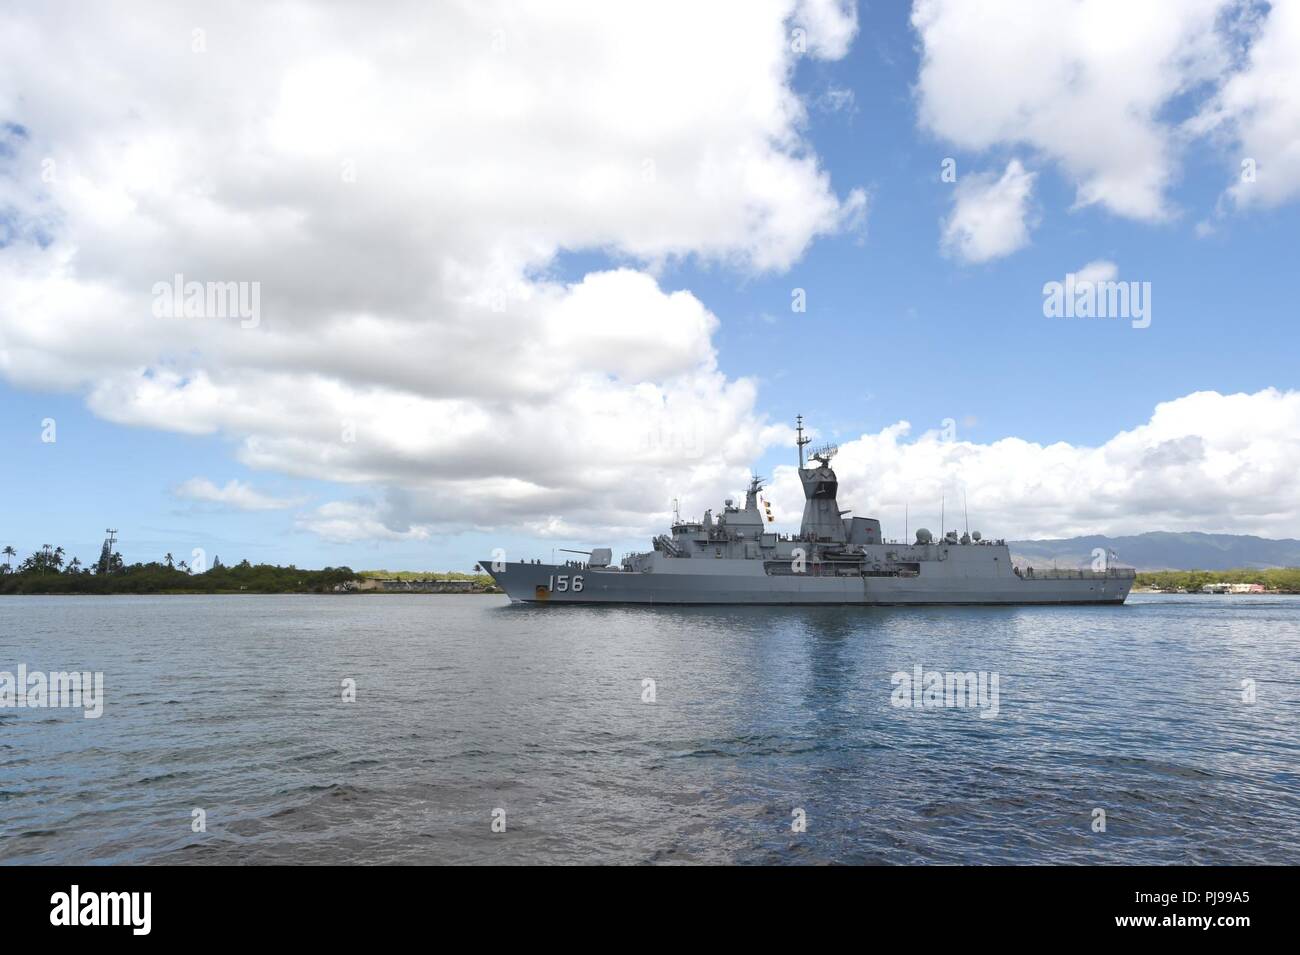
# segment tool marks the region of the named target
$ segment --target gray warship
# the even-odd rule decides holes
[[[1134,568],[1107,566],[1100,570],[1039,570],[1015,567],[1005,540],[985,540],[980,533],[946,531],[936,539],[927,528],[918,529],[912,543],[883,540],[879,519],[846,516],[837,503],[838,480],[830,463],[837,450],[832,444],[811,452],[805,464],[806,439],[801,416],[797,420],[798,471],[806,499],[799,534],[786,536],[767,530],[772,514],[760,497],[764,479],[752,477],[741,508],[728,499],[716,520],[709,511],[700,522],[674,520],[669,533],[654,537],[650,551],[628,555],[614,565],[609,547],[577,552],[587,559],[556,562],[496,560],[479,562],[512,601],[545,604],[601,604],[942,605],[1123,604],[1134,582]]]

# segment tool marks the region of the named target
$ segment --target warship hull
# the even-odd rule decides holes
[[[1007,605],[1122,604],[1128,596],[1133,577],[1103,573],[1073,572],[1082,576],[1048,576],[1022,577],[1012,573],[991,577],[944,573],[913,577],[805,574],[768,575],[752,561],[694,561],[689,572],[635,572],[616,568],[594,569],[562,564],[527,563],[483,564],[501,589],[515,602],[546,604],[749,605]]]

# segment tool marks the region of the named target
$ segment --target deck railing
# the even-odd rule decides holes
[[[1021,569],[1019,575],[1025,579],[1130,579],[1136,577],[1136,569],[1127,568],[1110,568],[1104,571],[1068,569],[1043,569],[1029,568]]]

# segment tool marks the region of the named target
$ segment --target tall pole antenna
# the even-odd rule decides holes
[[[99,573],[106,574],[112,572],[112,561],[113,551],[116,541],[117,529],[106,529],[107,538],[104,543],[101,551],[101,555],[98,567]]]
[[[909,519],[909,504],[905,501],[905,532],[903,542],[906,546],[910,538]]]
[[[967,497],[966,490],[963,488],[963,505],[965,528],[965,533],[969,535],[969,524],[967,504]]]
[[[946,536],[946,531],[944,528],[946,518],[945,517],[946,494],[941,494],[941,507],[940,536],[941,538]]]
[[[805,438],[803,432],[802,415],[797,415],[797,442],[799,458],[799,466],[802,470],[804,466],[804,447],[811,442],[811,438]]]

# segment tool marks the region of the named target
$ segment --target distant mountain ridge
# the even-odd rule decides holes
[[[1046,567],[1055,562],[1058,566],[1077,567],[1091,564],[1095,547],[1116,552],[1118,563],[1142,570],[1223,570],[1241,568],[1260,569],[1282,567],[1300,567],[1300,540],[1292,539],[1275,540],[1249,535],[1215,534],[1196,532],[1150,532],[1137,535],[1115,537],[1096,535],[1065,539],[1008,541],[1013,558],[1020,563]]]

